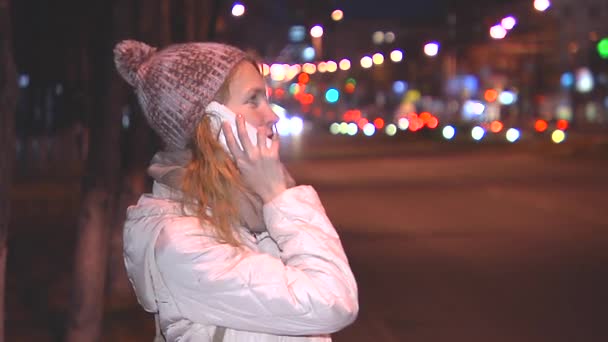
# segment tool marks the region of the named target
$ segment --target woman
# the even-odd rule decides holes
[[[193,43],[173,45],[158,51],[138,41],[122,41],[114,49],[116,67],[120,74],[134,89],[147,121],[165,143],[165,149],[154,156],[147,173],[154,178],[153,192],[142,196],[136,205],[129,208],[124,231],[124,251],[126,268],[140,304],[157,318],[157,341],[331,341],[329,334],[352,324],[358,312],[357,286],[339,239],[314,189],[309,186],[295,186],[279,160],[279,139],[272,129],[278,118],[269,107],[264,81],[254,60],[237,48],[218,43]],[[212,101],[220,102],[237,115],[237,135],[232,134],[229,122],[224,122],[220,132],[217,117],[205,111]],[[271,145],[251,141],[245,132],[245,122],[257,127],[257,141],[271,140]],[[226,145],[222,144],[221,133],[225,136]]]

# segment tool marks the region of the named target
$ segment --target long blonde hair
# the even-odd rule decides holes
[[[240,213],[238,201],[238,193],[244,193],[249,191],[244,184],[239,171],[235,163],[218,140],[218,132],[214,130],[211,122],[212,118],[205,114],[197,126],[195,134],[189,147],[192,153],[192,160],[188,163],[182,184],[182,190],[184,194],[184,204],[195,211],[201,223],[209,223],[215,230],[217,237],[220,242],[236,246],[240,245],[239,240],[236,238],[232,227],[240,223]],[[229,97],[229,86],[233,79],[237,66],[230,73],[220,88],[214,99],[224,104]],[[258,68],[256,61],[248,58],[243,61],[252,63]]]

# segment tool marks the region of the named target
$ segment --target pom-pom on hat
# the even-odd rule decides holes
[[[196,126],[204,114],[204,110],[213,99],[233,68],[248,55],[236,47],[218,43],[189,43],[172,45],[158,51],[144,43],[132,40],[118,42],[114,49],[114,60],[119,73],[134,89],[148,123],[161,138],[169,150],[184,149],[194,133]]]

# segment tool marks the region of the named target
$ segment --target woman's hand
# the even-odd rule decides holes
[[[234,157],[237,166],[241,172],[243,179],[250,189],[260,196],[265,203],[269,202],[287,188],[287,181],[282,164],[279,159],[279,141],[277,133],[273,135],[271,146],[266,145],[266,137],[263,129],[258,128],[257,137],[257,146],[252,143],[248,136],[245,126],[245,121],[242,115],[237,115],[236,123],[238,138],[243,149],[240,148],[228,122],[223,122],[222,129],[228,148]]]

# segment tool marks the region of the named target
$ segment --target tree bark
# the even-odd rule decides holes
[[[10,16],[10,0],[0,0],[0,342],[4,342],[4,320],[5,275],[6,267],[8,226],[10,214],[10,192],[15,150],[14,145],[15,141],[14,120],[18,90],[16,69],[13,58],[12,35]]]
[[[99,29],[103,24],[99,23],[91,40],[97,44],[91,48],[92,81],[95,85],[90,87],[95,106],[91,111],[89,126],[91,134],[91,139],[83,185],[82,206],[79,214],[77,244],[75,253],[72,297],[65,340],[71,342],[101,341],[102,333],[110,235],[113,224],[120,167],[120,136],[122,108],[128,101],[128,89],[114,69],[112,53],[114,42],[113,37],[125,32],[130,22],[130,1],[120,1],[115,4],[100,2],[99,12],[109,12],[111,26]]]

